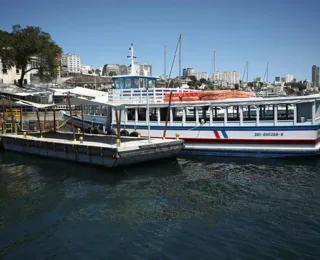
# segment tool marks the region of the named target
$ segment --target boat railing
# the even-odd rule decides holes
[[[149,102],[156,103],[162,103],[165,95],[166,93],[170,93],[171,90],[173,93],[178,92],[193,92],[194,90],[187,89],[173,88],[149,88],[148,90],[148,94],[146,88],[132,88],[130,89],[114,89],[110,91],[109,92],[109,101],[125,101],[131,103],[146,103],[147,101],[147,97],[148,95]]]

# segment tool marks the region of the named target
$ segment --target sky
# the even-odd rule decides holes
[[[24,26],[39,26],[44,31],[50,33],[54,41],[62,48],[65,53],[74,53],[81,56],[81,64],[93,66],[97,68],[105,64],[131,64],[128,59],[130,43],[134,44],[135,55],[140,63],[147,62],[153,66],[153,76],[161,76],[164,72],[164,44],[167,50],[167,75],[169,73],[180,32],[182,35],[182,68],[193,68],[198,72],[208,72],[210,75],[213,70],[213,54],[216,49],[216,71],[239,71],[241,80],[247,60],[249,65],[248,75],[250,80],[256,77],[263,77],[269,61],[269,81],[274,80],[274,76],[284,76],[289,73],[299,80],[311,79],[311,67],[315,64],[320,65],[320,0],[196,0],[164,0],[160,1],[152,0],[120,0],[116,1],[100,0],[91,1],[85,0],[17,0],[13,1],[2,1],[0,8],[0,30],[11,31],[12,25],[17,24]],[[179,74],[178,59],[176,59],[172,72],[173,77]]]

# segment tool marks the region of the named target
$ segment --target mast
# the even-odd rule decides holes
[[[214,77],[216,69],[215,64],[215,59],[216,51],[214,48],[213,61],[212,66],[211,75],[213,78],[214,81]]]
[[[247,67],[246,81],[248,84],[248,60],[247,63],[246,67]]]
[[[131,75],[135,75],[134,66],[134,61],[136,58],[134,55],[133,49],[133,45],[131,42],[131,47],[129,49],[131,53],[131,55],[126,57],[130,60],[131,60]]]
[[[181,62],[182,48],[182,34],[180,34],[179,45],[179,79],[181,76]]]

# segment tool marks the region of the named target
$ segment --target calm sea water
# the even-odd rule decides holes
[[[188,157],[114,170],[98,168],[10,153],[0,153],[0,258],[5,259],[320,259],[320,159],[276,160],[239,159],[203,157]]]

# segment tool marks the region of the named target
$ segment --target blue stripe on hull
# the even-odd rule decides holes
[[[194,126],[167,126],[167,130],[179,130],[202,131],[212,131],[216,130],[221,131],[299,131],[312,130],[316,130],[320,129],[320,125],[308,125],[306,126],[256,126],[252,127],[252,126],[248,127],[242,126],[236,127],[232,126],[228,127],[222,126],[211,127],[207,126],[199,126],[195,128]],[[149,127],[146,125],[123,125],[122,123],[121,128],[132,129],[146,129]],[[150,129],[153,130],[163,130],[165,126],[152,126],[151,124]],[[111,125],[115,128],[116,126],[115,124]]]
[[[316,153],[290,152],[286,152],[282,153],[276,152],[270,152],[242,151],[233,151],[231,150],[227,151],[207,150],[195,149],[197,150],[189,149],[185,148],[182,153],[184,154],[195,155],[206,155],[222,157],[242,157],[269,158],[293,157],[312,156],[320,156],[320,152]]]

